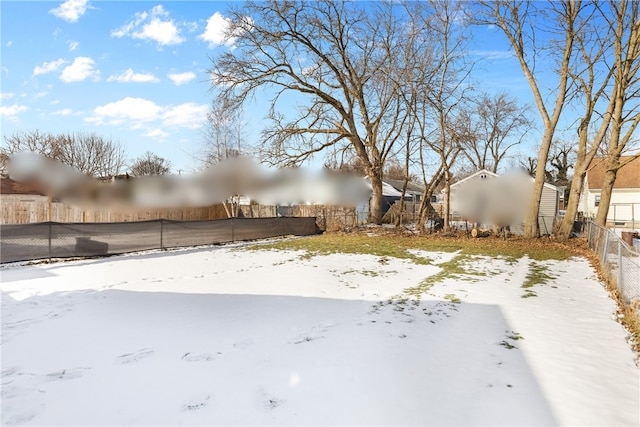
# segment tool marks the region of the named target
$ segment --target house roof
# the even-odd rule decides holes
[[[12,179],[7,176],[2,176],[0,179],[0,193],[5,195],[9,195],[13,194],[18,195],[45,195],[44,191],[38,185],[29,183],[24,183],[18,182]]]
[[[406,189],[408,193],[422,194],[424,192],[424,188],[418,184],[411,182],[407,182],[407,186]],[[404,185],[404,180],[388,179],[384,179],[384,181],[396,189],[396,190],[401,192]]]
[[[401,197],[402,193],[398,191],[392,186],[386,182],[384,180],[382,183],[382,195],[388,197]],[[367,175],[364,179],[369,189],[372,190],[372,186],[370,182],[370,180],[368,176]]]
[[[620,169],[617,173],[614,188],[640,188],[640,156]],[[605,158],[595,158],[592,163],[593,167],[587,172],[589,189],[601,189],[602,184],[605,172]],[[631,156],[623,156],[619,159],[623,161],[632,157]]]
[[[487,176],[498,177],[499,175],[485,169],[481,169],[483,170],[478,171],[467,177],[451,185],[452,188],[470,180],[474,179],[475,177],[483,174]]]

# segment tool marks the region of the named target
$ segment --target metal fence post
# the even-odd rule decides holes
[[[601,263],[603,268],[607,267],[606,266],[606,257],[608,249],[609,234],[607,230],[605,230],[605,239],[603,247],[603,252],[601,255]]]
[[[51,261],[52,249],[52,223],[53,222],[49,221],[48,226],[48,250],[49,262]]]
[[[623,290],[623,286],[622,255],[622,251],[623,247],[621,238],[618,241],[618,265],[617,282],[617,286],[620,292],[624,294]]]

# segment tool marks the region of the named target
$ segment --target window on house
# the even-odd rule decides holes
[[[432,195],[431,198],[431,203],[436,203],[437,201],[437,197],[436,195]]]
[[[597,195],[595,197],[595,207],[598,207],[600,203],[600,197],[601,196]]]

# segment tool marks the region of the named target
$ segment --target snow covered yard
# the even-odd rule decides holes
[[[2,267],[1,411],[3,424],[32,425],[565,425],[639,425],[639,372],[622,327],[615,320],[615,306],[586,260],[577,258],[562,261],[462,255],[458,253],[411,250],[412,259],[363,254],[310,254],[302,251],[250,250],[237,245],[129,255],[90,260]]]

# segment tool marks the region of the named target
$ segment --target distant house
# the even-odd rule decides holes
[[[409,199],[416,204],[420,203],[422,195],[424,194],[425,188],[418,184],[409,181],[407,184],[405,194],[405,199]],[[404,180],[388,179],[384,179],[384,182],[390,185],[397,191],[401,193],[404,186]]]
[[[637,158],[623,167],[618,171],[612,193],[610,205],[606,221],[619,224],[640,220],[640,158]],[[603,158],[595,158],[592,164],[592,168],[587,172],[578,210],[588,217],[594,217],[599,207],[603,180],[605,172],[605,163]],[[620,161],[630,158],[623,156]]]
[[[29,183],[22,183],[12,179],[4,175],[0,177],[0,192],[3,202],[13,201],[16,202],[29,202],[47,200],[45,193],[42,188],[37,185]]]
[[[480,197],[486,197],[482,194],[485,187],[488,195],[490,191],[495,191],[492,186],[499,175],[490,171],[483,169],[451,185],[450,189],[451,197],[451,213],[454,215],[461,215],[462,206],[469,201],[471,193],[476,192],[480,193]],[[540,231],[543,235],[552,233],[554,219],[558,212],[560,196],[558,187],[545,182],[543,189],[540,206],[539,215],[539,221]],[[517,208],[519,211],[526,212],[527,208],[524,204],[529,202],[530,197],[522,197],[518,206],[509,206],[509,208]],[[526,214],[523,214],[521,223],[512,224],[512,231],[516,232],[524,222]],[[534,179],[530,177],[525,177],[526,182],[530,182],[533,186]],[[487,206],[487,208],[495,208],[495,206]]]

